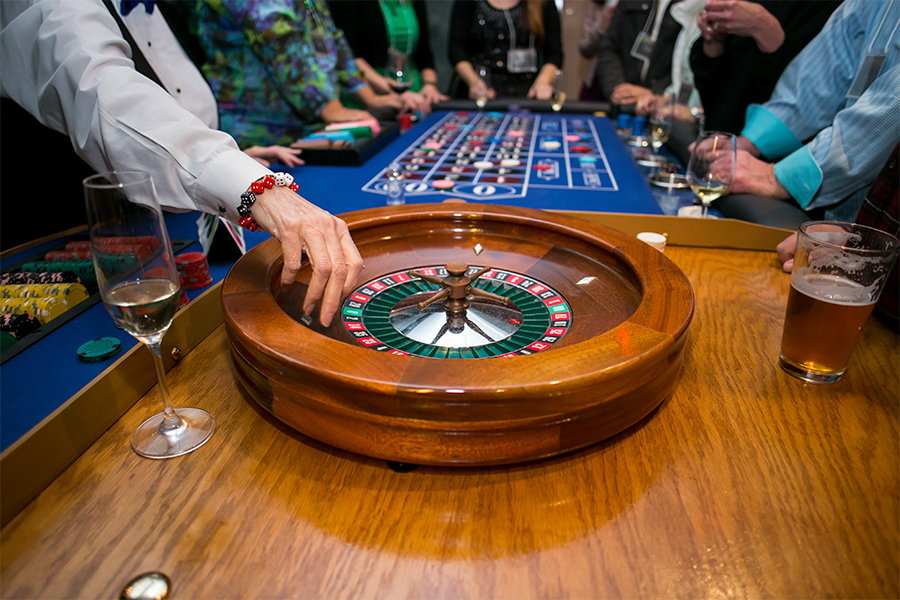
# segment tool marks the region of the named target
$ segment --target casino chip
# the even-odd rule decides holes
[[[494,166],[492,162],[488,161],[477,161],[473,163],[473,167],[480,169],[490,169]]]
[[[206,256],[201,252],[186,252],[175,257],[176,266],[179,273],[182,276],[185,289],[199,289],[207,286],[214,282],[210,271]]]
[[[10,333],[5,331],[0,331],[0,350],[4,350],[13,345],[18,341],[16,337]]]
[[[448,179],[439,179],[441,180],[436,180],[432,182],[433,187],[437,189],[443,190],[452,189],[455,185],[453,181]]]
[[[515,167],[520,165],[522,163],[518,160],[514,159],[505,159],[501,161],[501,166],[506,167]]]
[[[546,141],[543,145],[544,149],[551,151],[556,150],[558,150],[561,146],[560,142],[554,141]]]
[[[111,358],[117,355],[121,350],[121,343],[117,338],[111,337],[105,337],[92,340],[85,343],[80,346],[77,351],[78,358],[83,362],[92,363],[100,362]]]

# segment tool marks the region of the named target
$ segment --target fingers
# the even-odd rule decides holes
[[[306,238],[306,249],[312,268],[312,274],[303,307],[305,313],[310,315],[317,301],[321,300],[320,315],[319,319],[323,326],[329,326],[335,313],[338,309],[350,271],[350,267],[344,255],[344,249],[348,241],[342,243],[344,236],[349,239],[349,233],[344,222],[329,215],[325,221],[317,220],[309,225],[312,230]],[[357,275],[362,264],[357,250],[354,264]],[[355,277],[349,287],[355,282]],[[352,246],[352,239],[348,243]]]
[[[281,280],[282,284],[286,286],[293,284],[300,269],[302,262],[302,249],[303,245],[300,237],[296,231],[282,232],[282,239],[281,239],[284,261]]]
[[[785,271],[790,272],[793,262],[796,245],[797,234],[794,233],[781,242],[776,247],[776,253],[778,258],[782,263]]]
[[[787,273],[791,273],[794,261],[793,258],[784,262],[782,266],[783,270]]]

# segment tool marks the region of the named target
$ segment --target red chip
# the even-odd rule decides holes
[[[570,150],[575,152],[584,153],[589,153],[593,151],[592,149],[586,146],[576,145],[570,147]]]
[[[532,167],[536,170],[541,171],[546,171],[551,169],[552,168],[550,165],[544,164],[537,164]]]

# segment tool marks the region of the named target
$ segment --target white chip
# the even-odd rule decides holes
[[[501,161],[501,166],[506,167],[515,167],[520,165],[522,163],[518,160],[514,159],[505,159]]]
[[[548,141],[543,144],[544,149],[549,150],[556,150],[560,148],[561,146],[560,142],[552,141]]]
[[[479,169],[490,169],[494,166],[492,162],[488,161],[478,161],[473,163],[473,166]]]

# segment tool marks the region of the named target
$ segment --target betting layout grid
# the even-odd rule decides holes
[[[402,167],[405,195],[449,194],[474,201],[492,201],[526,196],[528,189],[615,191],[619,189],[591,117],[553,116],[525,113],[479,113],[455,112],[443,117],[363,187],[363,191],[386,194],[386,185],[394,164]]]

